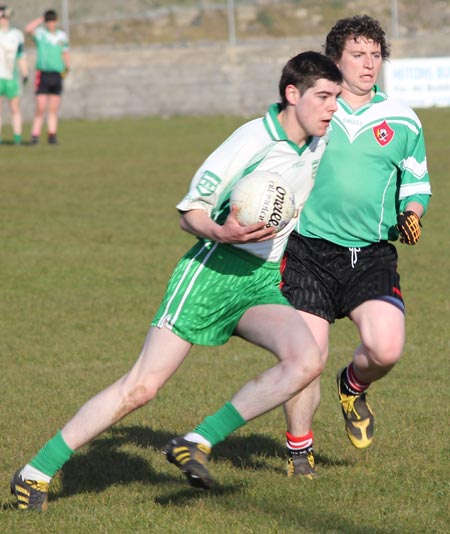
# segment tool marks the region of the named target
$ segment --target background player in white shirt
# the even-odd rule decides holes
[[[326,38],[325,53],[337,64],[343,75],[342,92],[331,124],[329,145],[319,167],[314,188],[305,205],[296,231],[291,234],[286,252],[283,276],[283,293],[298,310],[309,326],[320,348],[323,358],[327,359],[330,325],[338,318],[349,317],[357,328],[361,341],[349,365],[338,373],[338,392],[348,437],[356,448],[367,448],[373,440],[374,418],[365,393],[371,383],[384,377],[401,357],[405,340],[405,324],[404,305],[397,268],[397,254],[394,245],[388,242],[399,238],[403,242],[414,246],[420,235],[420,220],[426,209],[431,195],[422,127],[417,115],[408,106],[385,95],[376,85],[383,61],[389,57],[384,31],[376,20],[365,15],[346,18],[337,22]],[[286,405],[288,431],[286,435],[289,454],[288,475],[316,476],[313,452],[312,420],[320,402],[320,383],[318,379]]]
[[[1,119],[1,105],[3,97],[8,100],[11,114],[11,120],[13,132],[13,140],[14,144],[20,144],[22,140],[22,116],[20,108],[21,82],[20,75],[24,84],[28,82],[28,68],[24,48],[24,34],[19,30],[10,26],[10,19],[12,15],[12,10],[6,6],[0,6],[0,143],[1,139],[2,124]]]
[[[245,385],[215,414],[205,419],[193,432],[182,438],[174,438],[166,448],[167,459],[183,471],[192,485],[207,488],[214,484],[206,467],[211,447],[247,422],[282,404],[319,375],[322,369],[321,357],[313,338],[301,317],[282,295],[280,289],[280,260],[288,235],[260,223],[246,227],[239,225],[235,211],[230,212],[229,197],[233,183],[260,168],[281,173],[298,195],[296,206],[301,207],[309,191],[326,143],[325,134],[337,105],[336,100],[340,91],[341,73],[329,58],[316,52],[306,52],[290,59],[283,70],[279,85],[281,104],[271,107],[265,117],[247,123],[230,136],[204,163],[194,177],[188,194],[178,206],[181,216],[180,227],[198,238],[196,243],[179,262],[169,282],[165,297],[153,321],[139,359],[128,373],[87,402],[64,427],[38,453],[26,466],[15,473],[11,482],[11,491],[17,496],[19,508],[43,510],[47,507],[48,482],[74,452],[131,412],[152,400],[185,359],[193,344],[221,345],[234,334],[270,351],[277,357],[278,363]],[[246,245],[244,250],[233,245]]]

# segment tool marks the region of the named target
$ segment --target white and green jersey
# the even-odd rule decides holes
[[[33,37],[37,47],[37,52],[36,69],[45,72],[57,72],[62,73],[65,69],[65,65],[63,59],[63,52],[69,49],[68,39],[66,33],[59,29],[54,32],[49,32],[44,26],[39,26],[35,31]]]
[[[422,126],[415,112],[404,104],[388,97],[375,86],[376,94],[370,103],[354,111],[341,97],[330,126],[328,147],[319,167],[314,187],[301,215],[296,231],[307,237],[324,239],[345,247],[354,248],[361,247],[384,240],[395,240],[399,236],[395,228],[397,215],[409,201],[418,201],[426,210],[431,194]]]
[[[0,79],[5,79],[12,80],[17,74],[17,60],[24,55],[24,36],[22,32],[15,28],[10,28],[6,31],[0,30]]]
[[[265,116],[251,121],[240,127],[207,158],[193,178],[188,193],[176,207],[182,212],[194,209],[203,209],[216,221],[222,225],[229,213],[229,202],[232,189],[238,181],[256,170],[268,171],[280,174],[290,186],[295,196],[296,204],[299,214],[312,188],[319,163],[326,146],[326,138],[311,137],[305,145],[301,147],[289,140],[277,117],[280,105],[274,104],[269,109]],[[269,262],[279,262],[282,256],[290,233],[296,225],[298,216],[276,234],[276,238],[264,242],[233,245]]]

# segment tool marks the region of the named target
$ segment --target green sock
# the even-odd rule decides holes
[[[207,440],[214,446],[225,439],[230,434],[239,428],[246,424],[246,422],[235,408],[229,401],[225,405],[214,414],[205,418],[195,429],[194,432],[199,434]]]
[[[31,466],[41,471],[52,478],[58,470],[68,461],[74,452],[65,442],[60,431],[45,444],[33,459],[29,462]]]
[[[22,135],[20,134],[14,134],[13,139],[13,143],[16,144],[21,144],[22,140]]]

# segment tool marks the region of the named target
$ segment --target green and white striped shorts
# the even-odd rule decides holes
[[[272,304],[290,305],[279,289],[280,277],[280,263],[267,262],[232,246],[200,241],[185,254],[176,267],[169,281],[164,298],[152,322],[152,326],[162,327],[166,326],[180,337],[194,344],[214,346],[224,344],[233,334],[240,319],[247,309],[257,305]]]

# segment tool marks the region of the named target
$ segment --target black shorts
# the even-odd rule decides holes
[[[282,265],[282,277],[281,288],[284,295],[295,308],[321,317],[332,323],[337,319],[348,316],[352,310],[367,300],[379,299],[388,301],[404,311],[404,304],[400,287],[400,279],[397,269],[398,258],[396,248],[391,244],[385,241],[357,249],[343,247],[321,239],[306,238],[294,232],[289,239]]]
[[[44,94],[61,95],[63,90],[63,86],[61,73],[57,72],[36,71],[35,80],[35,95]]]

